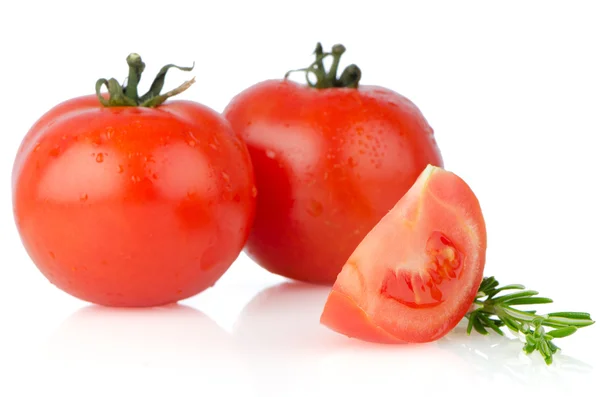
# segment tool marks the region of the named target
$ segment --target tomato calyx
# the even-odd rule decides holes
[[[138,86],[146,64],[142,61],[141,56],[135,53],[130,53],[126,59],[129,68],[129,72],[126,85],[122,85],[114,78],[108,79],[102,78],[97,80],[95,88],[96,94],[101,104],[106,107],[135,106],[154,108],[165,102],[168,98],[172,97],[186,90],[195,82],[195,77],[185,82],[178,87],[172,90],[162,94],[160,92],[163,88],[166,75],[169,69],[174,68],[184,71],[191,71],[195,66],[183,67],[171,64],[164,66],[159,72],[155,78],[148,92],[141,96],[138,93]],[[107,99],[102,95],[101,90],[104,85],[107,89],[109,95]]]
[[[307,84],[312,88],[322,89],[329,88],[358,88],[359,83],[361,76],[361,70],[357,65],[353,64],[347,66],[338,78],[338,70],[341,57],[347,49],[341,44],[337,44],[333,46],[331,52],[324,52],[321,43],[317,43],[314,53],[316,58],[314,62],[306,68],[290,70],[286,73],[284,78],[287,79],[292,72],[304,72],[306,77]],[[329,56],[333,58],[329,70],[326,70],[323,61]],[[311,81],[310,77],[311,73],[316,80],[316,82]]]

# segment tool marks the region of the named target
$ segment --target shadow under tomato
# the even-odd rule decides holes
[[[194,308],[179,303],[165,306],[148,308],[113,308],[91,305],[78,310],[68,317],[45,342],[42,350],[35,361],[31,363],[29,371],[36,374],[36,380],[44,382],[45,390],[63,393],[66,389],[73,395],[200,395],[205,391],[211,391],[210,396],[251,395],[251,386],[244,363],[238,355],[230,334],[226,332],[210,318]]]
[[[465,369],[460,366],[462,360],[453,352],[441,349],[434,344],[386,345],[363,342],[335,333],[318,322],[331,287],[316,286],[294,282],[286,282],[266,289],[254,297],[242,311],[233,329],[234,340],[245,360],[255,382],[255,387],[261,396],[302,396],[318,394],[341,395],[346,392],[352,395],[360,391],[369,395],[373,393],[373,384],[389,384],[389,388],[397,388],[402,378],[418,377],[424,374],[436,373],[442,390],[446,374],[459,372]]]
[[[67,318],[45,343],[43,354],[48,360],[66,363],[113,367],[129,367],[141,365],[147,367],[213,367],[221,362],[227,363],[226,357],[236,355],[229,335],[204,313],[180,303],[152,308],[114,308],[92,305],[81,308]]]
[[[374,388],[394,390],[404,383],[426,385],[428,394],[443,393],[467,388],[488,389],[496,384],[530,390],[568,390],[585,373],[591,371],[591,366],[562,354],[557,354],[555,366],[548,367],[539,357],[521,354],[522,344],[517,340],[496,335],[466,335],[464,321],[439,341],[421,344],[387,345],[369,343],[349,338],[331,331],[318,322],[330,288],[294,282],[285,282],[264,290],[255,296],[242,311],[233,329],[234,342],[247,365],[259,396],[302,396],[318,394],[342,395],[346,393],[371,395]]]
[[[291,396],[314,395],[316,390],[306,390],[310,387],[316,387],[315,381],[318,376],[318,361],[324,351],[339,343],[340,339],[320,326],[319,321],[320,312],[330,288],[295,282],[284,282],[259,292],[244,308],[233,327],[234,339],[252,374],[254,386],[260,396]]]
[[[339,338],[320,325],[319,320],[322,309],[331,287],[313,285],[296,282],[283,282],[260,292],[246,305],[240,314],[234,326],[234,335],[236,343],[245,350],[258,350],[262,352],[266,351],[276,354],[280,352],[286,354],[293,350],[299,353],[310,353],[340,341]]]

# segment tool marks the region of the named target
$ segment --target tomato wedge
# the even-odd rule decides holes
[[[471,306],[483,276],[487,245],[487,233],[479,201],[465,181],[455,174],[430,164],[420,175],[410,189],[367,235],[356,248],[339,274],[325,304],[321,317],[321,323],[333,330],[349,337],[380,343],[413,343],[433,341],[442,337],[455,327]]]

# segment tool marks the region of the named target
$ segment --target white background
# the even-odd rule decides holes
[[[32,123],[53,105],[71,97],[91,93],[98,77],[126,78],[125,57],[131,52],[140,52],[147,66],[143,88],[164,63],[195,64],[196,84],[180,97],[196,100],[221,111],[233,95],[261,80],[282,77],[287,70],[309,65],[317,40],[327,48],[340,41],[348,48],[342,63],[357,63],[363,71],[362,83],[387,86],[415,101],[432,125],[447,168],[465,178],[481,200],[489,236],[487,275],[494,275],[503,283],[522,283],[556,300],[549,310],[579,310],[600,316],[597,291],[600,262],[600,201],[598,169],[600,124],[600,11],[594,1],[374,1],[244,1],[95,2],[54,0],[44,2],[22,1],[2,2],[0,10],[0,105],[2,140],[0,146],[0,240],[2,256],[0,274],[0,396],[40,395],[101,396],[301,396],[433,394],[437,391],[475,394],[502,395],[530,388],[556,393],[598,387],[598,324],[582,330],[558,344],[564,349],[550,368],[537,356],[525,357],[518,342],[498,337],[465,336],[461,327],[440,341],[425,345],[395,347],[369,345],[341,337],[319,325],[318,318],[328,289],[289,285],[250,262],[243,254],[214,288],[182,303],[187,306],[143,311],[111,310],[90,306],[55,289],[41,276],[23,249],[12,219],[10,173],[16,149]],[[171,71],[165,89],[171,88],[190,76],[187,72]]]

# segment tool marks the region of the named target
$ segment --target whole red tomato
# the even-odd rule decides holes
[[[24,138],[15,160],[12,179],[14,214],[17,227],[26,250],[43,275],[60,289],[83,300],[108,306],[151,306],[171,303],[194,295],[213,285],[239,255],[247,238],[254,215],[256,191],[248,149],[219,113],[192,101],[164,101],[190,86],[193,80],[168,93],[160,94],[167,69],[178,66],[168,65],[161,70],[148,93],[140,97],[136,88],[145,64],[136,53],[127,58],[130,69],[127,87],[121,87],[115,79],[97,81],[97,95],[75,98],[59,104],[39,119]],[[103,84],[108,87],[108,95],[99,93]]]
[[[337,71],[340,59],[345,50],[342,45],[335,45],[330,53],[324,53],[319,43],[315,52],[317,60],[306,70],[307,84],[303,85],[285,79],[263,81],[238,94],[225,109],[224,114],[249,147],[258,190],[256,218],[245,251],[256,262],[271,272],[293,279],[315,283],[333,283],[347,259],[362,239],[408,190],[428,164],[444,166],[432,129],[418,108],[408,99],[384,87],[359,85],[361,73],[357,65],[349,65],[338,78]],[[332,56],[331,70],[325,70],[323,59]]]

